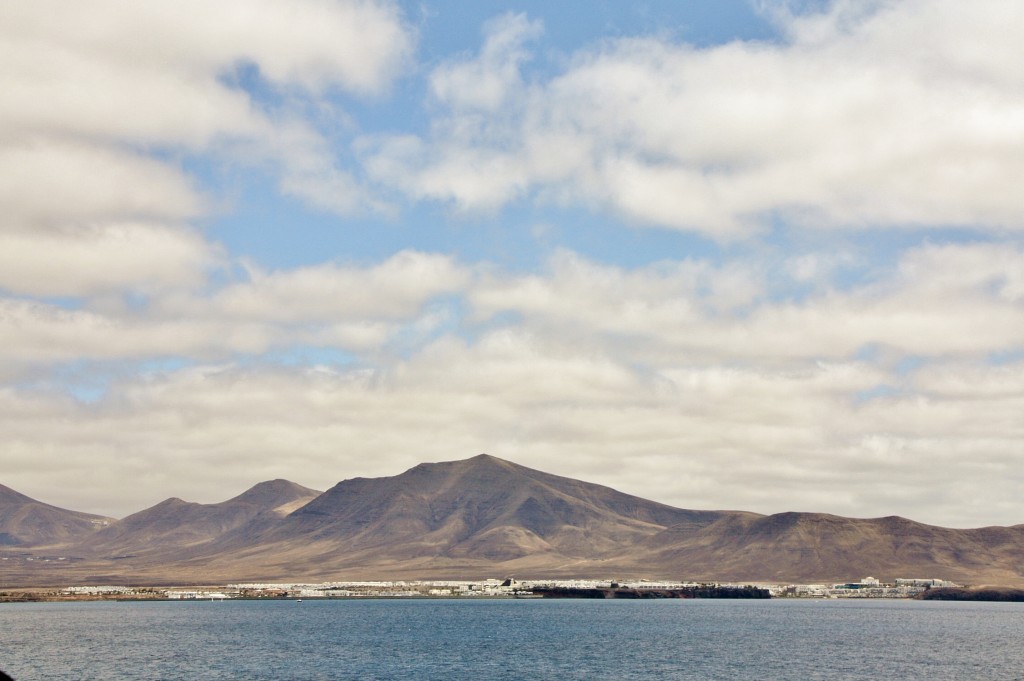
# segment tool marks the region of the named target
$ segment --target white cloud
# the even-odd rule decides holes
[[[521,64],[529,58],[529,54],[524,48],[524,43],[540,36],[543,29],[540,21],[529,21],[524,14],[508,14],[493,20],[486,26],[484,46],[478,58],[447,62],[435,69],[430,77],[431,92],[440,102],[453,109],[464,111],[478,111],[493,114],[515,107],[524,86],[519,71]]]
[[[796,300],[775,295],[773,288],[787,289],[786,271],[766,261],[740,260],[718,265],[698,260],[659,263],[630,270],[594,262],[566,250],[553,255],[545,274],[508,274],[484,265],[464,266],[448,256],[409,251],[366,265],[323,264],[273,272],[251,266],[243,280],[199,289],[203,273],[195,268],[204,245],[199,239],[179,240],[179,233],[129,226],[82,241],[55,236],[49,250],[36,252],[39,239],[22,242],[10,237],[0,262],[8,265],[0,281],[42,295],[59,295],[88,286],[98,296],[81,310],[64,310],[50,304],[20,300],[3,301],[7,313],[0,322],[9,359],[27,361],[183,355],[200,359],[266,351],[295,344],[338,347],[371,353],[398,339],[409,353],[434,336],[440,326],[461,323],[469,338],[498,324],[557,339],[568,346],[652,367],[764,363],[768,366],[798,366],[821,359],[843,362],[862,355],[888,366],[906,357],[965,359],[1020,351],[1024,314],[1020,294],[1024,254],[1006,246],[988,244],[927,246],[907,251],[895,269],[858,286],[838,289],[825,282]],[[150,295],[144,307],[133,306],[101,294],[118,291],[117,282],[145,278],[164,287],[137,292]],[[46,263],[59,274],[34,276]]]
[[[85,284],[75,278],[88,277],[88,286],[114,285],[130,278],[159,282],[162,276],[170,290],[160,290],[142,307],[129,305],[119,298],[98,296],[86,308],[71,310],[40,301],[0,298],[0,340],[7,362],[28,364],[90,360],[144,359],[171,356],[205,360],[241,354],[258,354],[294,345],[336,348],[373,354],[383,351],[391,341],[409,343],[430,335],[449,320],[431,305],[438,297],[460,294],[472,279],[472,272],[446,256],[403,251],[384,261],[368,266],[321,265],[276,272],[250,269],[248,281],[228,284],[217,290],[186,288],[190,278],[203,281],[194,269],[203,243],[179,242],[179,233],[142,230],[115,232],[78,244],[66,237],[53,240],[53,252],[36,252],[40,239],[23,243],[7,240],[14,248],[0,256],[0,265],[9,257],[10,281],[37,294],[60,295],[70,288],[80,292]],[[65,276],[35,277],[43,259],[51,267],[66,267]],[[114,266],[138,268],[139,272],[115,270]]]
[[[37,367],[0,393],[0,428],[4,433],[5,483],[54,503],[125,514],[171,494],[212,502],[261,479],[285,477],[320,488],[354,475],[392,475],[420,461],[456,459],[484,451],[548,471],[594,481],[683,507],[826,511],[857,516],[897,513],[933,523],[960,525],[1021,522],[1017,508],[1022,399],[1020,361],[993,366],[986,356],[1019,352],[1024,315],[1019,294],[1020,251],[990,244],[922,246],[906,253],[894,269],[856,287],[830,288],[787,303],[767,295],[767,263],[682,261],[629,269],[596,263],[568,251],[557,253],[544,274],[520,275],[460,264],[445,256],[410,252],[368,265],[326,264],[282,271],[250,270],[248,280],[227,284],[206,298],[164,293],[142,311],[110,305],[72,311],[29,301],[5,300],[0,308],[0,341],[9,363]],[[46,363],[164,356],[192,359],[188,368],[134,374],[99,369],[110,385],[100,400],[86,404],[67,397],[62,379],[49,384]],[[232,359],[296,344],[353,352],[355,366],[286,367]],[[59,456],[64,468],[56,475],[51,462]]]
[[[201,282],[207,269],[219,260],[218,250],[185,222],[204,211],[204,201],[182,173],[166,163],[112,145],[96,144],[72,139],[29,136],[6,145],[0,140],[0,172],[9,179],[0,188],[0,199],[6,210],[0,225],[0,288],[18,294],[53,296],[88,296],[120,289],[149,290],[171,286],[191,286]]]
[[[192,315],[179,318],[132,314],[130,310],[72,310],[37,302],[0,299],[0,340],[5,346],[5,360],[9,365],[26,367],[81,361],[111,361],[156,359],[174,357],[184,360],[209,360],[244,355],[257,355],[292,346],[308,346],[374,353],[380,350],[402,329],[420,322],[423,315],[413,315],[411,320],[343,317],[300,324],[288,324],[270,319],[218,318]]]
[[[316,91],[332,87],[375,93],[387,87],[411,55],[412,39],[394,4],[369,0],[328,1],[308,0],[284,4],[270,0],[220,2],[213,6],[196,0],[187,0],[171,6],[156,2],[123,3],[107,0],[85,7],[44,0],[27,5],[5,7],[6,47],[25,69],[11,75],[27,94],[45,87],[48,100],[58,85],[72,85],[66,96],[80,95],[82,121],[101,126],[99,118],[87,114],[118,108],[132,120],[116,125],[114,134],[120,137],[125,125],[149,125],[144,137],[152,139],[154,131],[173,126],[172,138],[177,139],[181,128],[191,126],[196,120],[175,121],[175,108],[146,123],[147,115],[134,116],[124,105],[131,101],[160,114],[160,104],[179,105],[166,95],[149,102],[144,95],[156,93],[173,84],[185,98],[190,113],[206,113],[216,118],[240,114],[240,106],[225,106],[236,93],[215,87],[216,79],[247,63],[257,66],[264,77],[278,85]],[[135,84],[145,88],[140,92],[124,91],[122,78],[143,75]],[[198,106],[199,94],[221,95],[205,106]],[[70,80],[68,76],[86,76],[85,81]],[[41,106],[39,99],[21,104]],[[244,105],[244,96],[233,100]],[[57,76],[48,82],[44,75]]]
[[[203,208],[203,201],[188,179],[177,169],[163,162],[110,145],[94,144],[74,140],[27,136],[24,140],[0,146],[0,171],[8,178],[0,189],[0,200],[6,208],[0,230],[54,229],[62,226],[129,219],[147,219],[179,221],[196,216]]]
[[[511,199],[527,185],[529,172],[517,157],[493,153],[493,146],[507,144],[513,147],[519,143],[515,123],[524,114],[530,94],[520,75],[519,68],[529,57],[524,45],[540,36],[543,30],[540,22],[530,21],[523,14],[507,14],[493,20],[485,27],[483,48],[478,56],[453,59],[438,66],[429,77],[431,93],[438,104],[454,114],[433,122],[436,138],[429,144],[413,136],[387,136],[363,140],[357,145],[363,151],[368,172],[377,178],[418,198],[451,199],[461,207],[475,210],[499,205]]]
[[[767,512],[798,509],[861,515],[898,513],[929,522],[960,525],[1019,522],[1019,391],[1011,386],[1020,366],[975,370],[1004,388],[965,395],[955,389],[935,390],[936,379],[925,373],[908,381],[905,394],[858,404],[856,396],[892,375],[865,362],[816,363],[797,368],[683,366],[649,372],[612,353],[580,352],[555,338],[510,329],[489,333],[473,344],[445,337],[410,358],[378,370],[279,369],[225,365],[200,367],[119,380],[105,400],[88,406],[43,392],[0,391],[0,426],[5,434],[5,483],[52,502],[112,513],[129,513],[172,494],[205,502],[218,501],[259,480],[280,476],[322,488],[346,477],[392,475],[417,462],[460,458],[484,451],[548,471],[594,481],[687,508],[741,508]],[[922,495],[922,476],[937,489]]]
[[[0,426],[5,483],[50,503],[124,514],[171,495],[217,501],[259,480],[282,476],[321,488],[353,475],[392,475],[415,463],[489,453],[685,507],[818,510],[855,515],[896,512],[939,524],[1019,523],[1019,458],[1024,312],[1024,251],[1009,242],[928,244],[904,251],[893,268],[865,263],[844,249],[672,261],[628,269],[558,250],[541,273],[513,273],[441,254],[407,251],[370,263],[327,262],[277,270],[235,261],[194,228],[211,203],[185,172],[185,156],[273,168],[283,191],[326,211],[383,209],[342,166],[306,105],[332,120],[331,95],[382,92],[408,57],[412,38],[390,3],[308,1],[289,3],[11,5],[0,23],[0,166],[5,217],[0,222]],[[777,216],[816,227],[905,224],[1021,228],[1022,98],[1016,4],[903,1],[860,5],[839,2],[818,15],[781,16],[786,42],[694,48],[660,38],[612,40],[573,55],[561,75],[535,80],[521,75],[542,27],[517,14],[490,23],[481,53],[444,62],[429,76],[432,103],[440,112],[428,133],[363,140],[368,173],[416,198],[445,201],[465,210],[491,210],[522,197],[611,209],[638,221],[737,239]],[[285,104],[256,102],[236,82],[256,74]],[[313,358],[296,368],[264,356],[297,348]],[[95,379],[99,398],[75,400],[76,389]],[[136,371],[168,357],[184,368]],[[841,282],[844,268],[855,268],[863,283]],[[352,365],[330,365],[331,351],[349,355]]]
[[[780,216],[809,227],[940,226],[1022,229],[1022,203],[1012,181],[1024,171],[1024,84],[1016,64],[1024,60],[1024,46],[1018,31],[1024,9],[1011,0],[967,4],[954,0],[905,0],[862,7],[840,2],[821,14],[780,18],[788,37],[782,44],[740,42],[700,49],[659,38],[618,39],[576,54],[562,74],[523,87],[516,73],[524,58],[522,42],[531,35],[525,24],[489,35],[478,58],[440,66],[434,76],[435,90],[448,108],[436,117],[431,133],[423,138],[397,137],[367,141],[367,168],[380,181],[406,190],[413,198],[441,200],[469,210],[491,210],[525,195],[613,210],[640,223],[697,231],[727,239],[740,237]],[[496,106],[509,86],[526,88],[516,107]]]
[[[915,385],[927,394],[936,396],[943,399],[954,399],[968,401],[986,401],[992,406],[999,406],[1004,409],[1007,417],[1012,416],[1008,410],[1016,409],[1021,406],[1024,399],[1024,363],[992,366],[979,363],[968,363],[939,366],[922,370],[915,377]],[[1019,424],[1024,436],[1024,422]]]
[[[908,250],[895,273],[851,290],[838,290],[825,286],[799,302],[776,298],[765,287],[765,263],[737,261],[721,268],[700,262],[666,263],[630,271],[590,262],[575,254],[563,253],[552,260],[549,274],[495,279],[475,287],[468,297],[481,318],[510,310],[522,316],[524,325],[587,344],[606,343],[629,349],[638,360],[660,364],[676,362],[679,358],[730,363],[735,361],[802,362],[816,358],[848,359],[869,348],[883,348],[902,356],[981,355],[1020,349],[1024,310],[1020,304],[1020,272],[1024,270],[1024,253],[1003,245],[949,245]],[[774,286],[785,285],[784,272],[774,272]]]
[[[219,262],[217,250],[189,229],[136,223],[121,224],[77,225],[71,231],[0,232],[0,287],[15,293],[39,296],[87,296],[134,291],[141,293],[180,287],[195,288],[204,282],[208,270]]]
[[[70,244],[58,247],[48,268],[28,271],[44,258],[27,258],[0,283],[13,291],[85,296],[116,285],[151,288],[180,278],[185,259],[194,258],[193,271],[216,257],[216,249],[183,224],[208,211],[208,201],[181,167],[185,155],[249,164],[270,165],[280,177],[282,190],[323,209],[345,213],[379,206],[330,153],[331,141],[312,124],[292,113],[293,102],[320,104],[319,110],[328,111],[326,99],[340,92],[373,95],[384,92],[409,59],[414,39],[394,4],[370,0],[275,2],[162,3],[101,1],[84,5],[45,1],[9,4],[0,11],[0,59],[6,66],[0,74],[0,170],[6,178],[0,197],[7,209],[0,230],[11,247],[45,254],[59,236]],[[285,103],[272,106],[257,100],[237,83],[246,72],[254,74]],[[127,232],[144,248],[140,258],[113,244]],[[82,260],[77,272],[54,272],[54,266]],[[103,271],[92,266],[98,257],[109,258]],[[144,222],[147,228],[124,226]]]
[[[299,321],[323,321],[350,315],[379,319],[400,318],[413,314],[432,298],[440,295],[459,292],[469,282],[469,272],[447,256],[405,251],[367,268],[326,264],[270,273],[255,269],[250,270],[248,282],[232,285],[214,295],[208,304],[216,316],[236,319]],[[181,310],[201,308],[203,303],[191,302]]]

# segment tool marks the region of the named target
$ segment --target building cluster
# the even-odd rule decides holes
[[[128,595],[133,594],[137,591],[131,587],[125,586],[101,585],[103,586],[74,586],[63,589],[63,593],[70,595],[93,596]]]
[[[492,579],[471,581],[436,580],[432,581],[345,581],[314,583],[247,583],[229,584],[223,587],[154,589],[123,586],[73,586],[61,590],[65,596],[104,598],[160,597],[172,600],[211,600],[269,598],[314,599],[321,598],[499,598],[531,597],[534,589],[599,589],[616,588],[640,590],[667,591],[705,586],[741,588],[751,586],[767,589],[773,597],[828,598],[910,598],[929,588],[954,587],[959,585],[942,579],[899,578],[890,583],[884,583],[873,577],[867,577],[857,582],[838,584],[703,584],[692,582],[593,579],[541,580]]]
[[[312,598],[390,598],[399,597],[472,598],[531,597],[537,588],[588,589],[615,588],[661,591],[703,586],[695,582],[599,579],[581,579],[559,580],[555,579],[523,580],[508,578],[470,581],[437,580],[431,581],[381,581],[309,583],[263,583],[231,584],[226,587],[228,594],[250,598],[273,597]],[[715,584],[714,586],[739,588],[747,585],[733,584]]]
[[[225,591],[213,590],[182,590],[175,589],[164,592],[168,600],[220,600],[234,597]]]
[[[479,581],[356,581],[313,583],[259,583],[231,584],[226,587],[228,593],[236,596],[254,598],[267,597],[336,598],[466,597],[511,597],[521,593],[523,588],[513,580],[488,579]]]
[[[960,585],[945,580],[930,578],[898,578],[890,583],[884,583],[876,578],[869,576],[856,583],[832,584],[811,584],[789,585],[778,591],[772,590],[772,596],[777,597],[837,598],[911,598],[930,588],[956,587]]]

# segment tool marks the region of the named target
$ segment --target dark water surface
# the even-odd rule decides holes
[[[742,679],[775,680],[908,679],[992,681],[1024,679],[1024,604],[889,601],[849,602],[807,600],[739,601],[713,600],[632,601],[516,600],[307,600],[301,603],[291,601],[38,603],[0,605],[0,666],[18,681],[46,679],[117,680],[244,679],[430,679],[459,681],[485,679]]]

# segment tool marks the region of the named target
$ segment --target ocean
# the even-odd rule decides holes
[[[767,601],[694,600],[308,600],[292,601],[20,603],[0,604],[0,666],[17,681],[60,680],[324,679],[397,680],[575,679],[798,680],[900,679],[994,681],[1024,679],[1024,604],[876,601],[773,600]]]

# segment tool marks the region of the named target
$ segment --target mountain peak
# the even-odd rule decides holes
[[[244,503],[251,504],[270,509],[301,499],[310,499],[322,493],[318,490],[314,490],[284,479],[275,479],[258,483],[241,494],[223,503],[228,504]]]
[[[450,485],[470,480],[489,481],[517,473],[540,473],[505,460],[486,454],[480,454],[466,459],[418,464],[395,478],[381,478],[386,479],[403,480],[415,486],[421,485],[444,484]],[[371,480],[357,478],[356,480],[367,482]],[[341,484],[356,482],[354,481],[345,481]]]
[[[290,542],[304,535],[315,541],[340,543],[348,550],[370,551],[381,560],[408,559],[421,555],[442,556],[452,561],[542,559],[553,561],[604,560],[620,554],[622,547],[674,524],[699,517],[705,524],[717,519],[719,513],[683,511],[625,494],[606,487],[545,473],[486,454],[461,460],[420,464],[399,475],[385,478],[344,480],[288,518],[288,524],[275,531],[274,541]]]
[[[454,468],[467,468],[499,466],[505,468],[520,468],[518,465],[500,458],[484,453],[483,453],[464,459],[427,463],[421,463],[408,470],[413,471],[433,470],[439,468],[449,469]]]
[[[221,503],[205,504],[189,502],[173,497],[124,519],[99,532],[84,549],[96,555],[143,554],[162,556],[196,548],[214,541],[230,532],[242,532],[254,523],[272,522],[314,499],[321,493],[283,479],[277,479],[259,483],[240,495]]]
[[[517,471],[521,472],[529,469],[506,460],[484,453],[465,459],[447,462],[443,462],[439,465],[465,470],[478,470],[499,471],[506,472]]]
[[[486,453],[482,453],[465,460],[480,463],[496,463],[508,464],[512,463]]]
[[[454,462],[477,467],[485,467],[491,469],[499,469],[509,471],[520,471],[529,470],[524,467],[507,460],[484,453],[482,453],[460,462]]]

